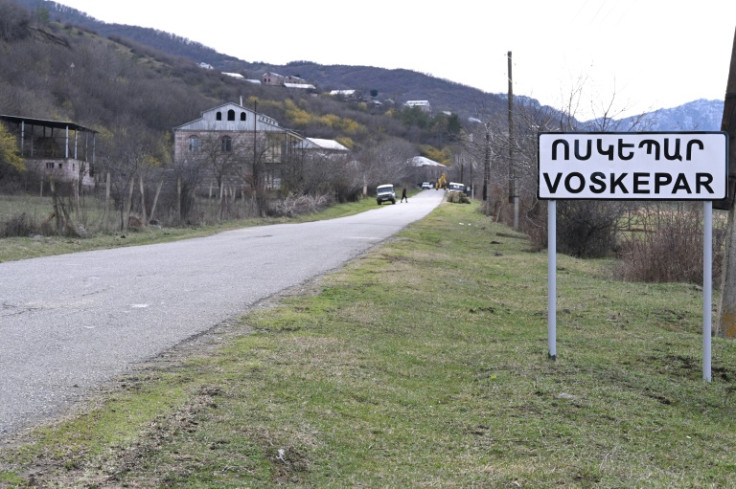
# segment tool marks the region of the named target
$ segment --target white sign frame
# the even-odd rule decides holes
[[[556,359],[556,200],[641,200],[704,201],[703,276],[703,379],[710,383],[712,376],[711,362],[712,300],[712,201],[726,199],[728,178],[728,135],[724,132],[644,132],[590,133],[574,132],[556,133],[540,132],[538,136],[538,196],[540,200],[548,200],[548,353],[550,358]]]
[[[539,133],[539,180],[538,195],[540,199],[627,200],[720,200],[726,197],[728,177],[727,154],[723,152],[728,138],[725,132],[682,132],[676,133],[644,132],[592,133],[572,132],[568,133]]]

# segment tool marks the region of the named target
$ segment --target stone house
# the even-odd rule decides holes
[[[0,120],[16,138],[20,153],[30,174],[46,182],[50,181],[71,183],[78,182],[85,187],[93,187],[95,183],[93,176],[96,137],[97,131],[72,122],[5,115],[0,115]]]
[[[404,103],[404,106],[411,108],[415,108],[415,107],[419,109],[423,112],[431,112],[431,106],[429,100],[409,100]]]
[[[293,75],[282,75],[277,73],[271,72],[267,72],[261,77],[261,81],[263,85],[281,86],[292,85],[310,85],[303,78]]]
[[[183,124],[174,128],[174,163],[180,169],[196,169],[199,187],[216,188],[247,192],[253,189],[255,168],[258,172],[266,189],[277,190],[281,188],[282,180],[289,167],[299,156],[298,145],[304,138],[295,132],[282,127],[273,118],[236,103],[225,103],[202,112],[199,118]]]
[[[271,72],[267,72],[261,77],[261,81],[263,85],[274,85],[279,86],[283,85],[285,78],[284,76],[277,73]]]

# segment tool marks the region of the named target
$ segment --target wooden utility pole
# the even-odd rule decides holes
[[[508,50],[508,132],[509,136],[508,140],[509,178],[509,197],[510,201],[513,205],[513,229],[519,231],[519,201],[516,170],[514,163],[514,156],[513,152],[514,144],[513,105],[513,88],[512,65],[512,52]]]
[[[730,338],[736,338],[736,218],[734,206],[734,186],[736,182],[736,33],[734,39],[725,99],[721,130],[727,133],[729,143],[728,164],[729,168],[728,193],[726,200],[714,203],[714,208],[727,209],[729,213],[726,242],[726,247],[723,259],[723,276],[721,300],[719,310],[719,321],[716,331],[718,335]]]
[[[485,203],[485,208],[487,212],[490,212],[490,181],[491,159],[491,142],[490,123],[486,122],[485,127],[485,136],[484,159],[484,165],[483,188],[482,198]]]

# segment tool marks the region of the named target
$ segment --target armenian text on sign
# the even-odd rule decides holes
[[[540,199],[642,200],[717,200],[725,198],[727,186],[727,134],[722,132],[689,132],[685,133],[539,133],[539,180],[538,195]]]

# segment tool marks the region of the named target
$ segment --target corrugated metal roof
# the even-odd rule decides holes
[[[253,130],[252,122],[256,112],[253,110],[232,102],[228,102],[201,112],[201,117],[175,127],[174,130],[189,131],[234,131]],[[282,128],[276,120],[262,113],[257,113],[257,131],[268,132],[289,132],[289,130]],[[234,110],[238,113],[243,112],[247,114],[245,121],[241,121],[238,116],[235,120],[228,121],[224,119],[218,120],[211,115],[219,111],[225,113],[230,109]]]
[[[33,125],[64,129],[66,128],[77,131],[84,131],[94,133],[99,132],[72,122],[46,119],[39,119],[26,117],[6,115],[0,114],[0,120],[18,124],[22,122]]]
[[[317,138],[307,138],[298,145],[303,149],[320,149],[334,151],[338,151],[349,152],[349,149],[340,143],[334,140],[323,139]]]
[[[428,166],[439,166],[441,167],[446,166],[438,162],[432,160],[428,158],[420,156],[415,156],[409,160],[410,164],[417,167]]]

